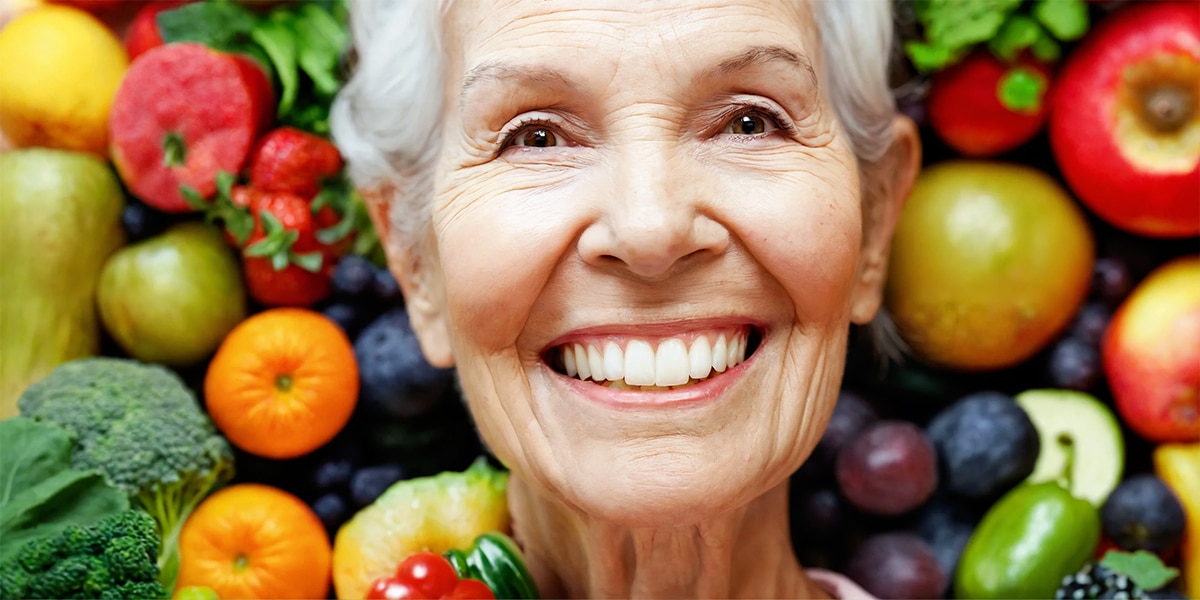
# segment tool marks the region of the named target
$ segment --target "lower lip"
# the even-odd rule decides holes
[[[561,380],[574,392],[598,404],[617,409],[664,408],[675,408],[697,406],[716,402],[743,376],[752,360],[753,355],[741,363],[716,376],[683,388],[673,390],[657,391],[624,390],[611,388],[606,385],[581,380],[555,372],[555,376]]]

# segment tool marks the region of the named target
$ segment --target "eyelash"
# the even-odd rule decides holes
[[[743,104],[735,111],[727,114],[721,121],[721,132],[735,119],[756,113],[771,120],[776,127],[790,135],[794,135],[796,131],[795,125],[780,111],[771,107],[754,104]],[[529,118],[521,121],[501,133],[498,140],[498,152],[502,152],[508,149],[525,132],[537,128],[561,129],[549,119],[541,118]],[[769,135],[769,133],[761,134],[731,134],[744,138],[751,138],[760,136]]]

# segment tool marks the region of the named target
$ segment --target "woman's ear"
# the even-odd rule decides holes
[[[419,248],[402,242],[392,227],[389,215],[391,205],[395,198],[396,191],[394,187],[387,186],[364,191],[362,195],[364,202],[387,257],[388,267],[396,278],[402,291],[410,323],[419,341],[426,360],[434,367],[449,368],[454,366],[454,359],[451,347],[445,308],[444,285],[440,276],[434,244],[426,244]]]
[[[871,172],[864,183],[864,216],[863,245],[859,263],[859,269],[851,306],[851,321],[860,325],[870,322],[881,307],[888,269],[888,260],[893,235],[903,208],[915,182],[921,166],[921,149],[917,128],[910,118],[898,114],[892,121],[893,142],[883,157],[871,167]]]

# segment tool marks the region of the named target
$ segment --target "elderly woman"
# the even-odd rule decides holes
[[[885,77],[892,43],[888,0],[636,0],[362,0],[351,12],[357,67],[335,106],[334,133],[383,239],[423,350],[432,365],[457,368],[463,392],[485,444],[508,468],[513,532],[544,597],[818,597],[847,594],[847,580],[798,565],[788,534],[787,482],[821,438],[840,389],[850,324],[870,322],[879,307],[891,233],[919,166],[919,143],[913,124],[896,112]]]

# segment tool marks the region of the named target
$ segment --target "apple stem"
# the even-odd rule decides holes
[[[1156,130],[1163,133],[1171,133],[1179,130],[1192,117],[1195,110],[1196,100],[1192,93],[1175,85],[1165,85],[1156,88],[1146,94],[1143,100],[1143,115],[1147,122]]]
[[[1075,454],[1073,439],[1065,435],[1060,435],[1057,439],[1058,444],[1062,450],[1065,456],[1064,461],[1063,470],[1057,479],[1064,488],[1068,490],[1072,489],[1073,466]]]

